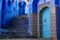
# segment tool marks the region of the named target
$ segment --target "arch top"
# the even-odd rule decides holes
[[[51,9],[47,6],[46,6],[42,8],[39,13],[43,14],[42,13],[43,11],[47,9]]]

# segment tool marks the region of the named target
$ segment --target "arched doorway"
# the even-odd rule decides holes
[[[39,15],[40,19],[40,25],[41,23],[40,28],[41,32],[40,32],[42,37],[45,38],[50,38],[51,37],[50,32],[51,34],[50,25],[50,11],[49,7],[44,7],[40,12],[40,17]]]

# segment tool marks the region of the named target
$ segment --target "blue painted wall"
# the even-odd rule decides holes
[[[0,0],[0,28],[1,26],[1,10],[2,4],[2,0]]]
[[[57,15],[57,36],[58,40],[60,40],[60,3],[59,5],[60,1],[60,0],[55,0],[55,4],[57,5],[57,10],[56,8],[57,13],[56,11]]]
[[[21,15],[25,14],[25,9],[26,3],[23,1],[19,3],[19,15]]]
[[[6,21],[10,20],[11,18],[18,15],[17,12],[16,7],[17,9],[16,4],[16,2],[12,2],[11,0],[3,0],[2,8],[2,12],[1,15],[2,19],[0,20],[2,20],[1,25],[2,23],[2,28],[6,25]],[[5,26],[5,28],[6,28],[6,27]]]
[[[4,18],[4,22],[10,19],[15,16],[18,16],[17,9],[17,5],[16,7],[17,3],[15,1],[13,2],[10,0],[11,1],[5,0],[6,1],[5,6],[5,13],[6,11]]]
[[[37,12],[37,7],[39,0],[34,0],[32,4],[32,12],[38,13]]]
[[[4,14],[5,4],[5,0],[2,0],[2,4],[1,7],[2,5],[1,10],[1,24],[3,24],[4,18],[5,12]]]
[[[6,24],[7,21],[12,19],[13,17],[18,16],[25,14],[25,7],[26,3],[24,2],[19,3],[21,4],[17,4],[17,0],[13,2],[12,0],[3,0],[2,8],[1,17],[2,18],[1,21],[2,19],[1,25],[2,23],[2,28],[7,28],[7,22]],[[16,8],[19,6],[19,9]],[[18,5],[18,6],[17,7],[17,5]]]
[[[53,6],[55,6],[55,0],[50,0],[50,4],[51,8]]]

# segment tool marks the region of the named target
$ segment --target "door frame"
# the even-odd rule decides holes
[[[37,20],[38,26],[38,32],[39,30],[38,35],[41,35],[39,37],[40,39],[42,36],[42,35],[39,34],[42,34],[40,30],[41,29],[43,28],[41,27],[40,27],[42,23],[40,20],[42,20],[41,12],[44,10],[46,9],[44,8],[48,8],[46,7],[50,8],[50,2],[46,2],[48,3],[40,4],[38,7],[38,15],[37,13],[38,22]],[[40,16],[41,16],[41,17],[40,18]],[[50,18],[50,20],[51,20],[51,19]],[[39,23],[39,21],[40,21],[40,22]],[[50,23],[50,25],[51,25],[51,24]]]
[[[43,20],[42,15],[43,17],[43,13],[48,7],[49,11],[49,15],[50,13],[50,9],[47,5],[45,8],[44,6],[40,12],[39,20],[39,24],[41,24],[40,26],[41,33],[40,31],[41,38],[42,36],[44,38],[42,35],[43,33],[42,34],[43,30],[42,32],[43,28],[41,27],[43,27],[42,23],[43,25]],[[51,28],[50,23],[50,19],[49,20],[49,24],[50,36],[51,38]],[[50,37],[45,37],[45,38],[49,38]],[[50,16],[48,17],[50,18]],[[47,16],[48,16],[48,15],[47,14]],[[41,19],[41,20],[40,21],[40,19]]]
[[[41,39],[45,39],[40,37],[41,35],[40,36],[41,30],[40,32],[41,26],[40,28],[41,24],[40,22],[39,24],[39,19],[40,21],[39,17],[40,19],[39,15],[40,17],[41,15],[40,11],[45,7],[49,7],[50,9],[50,21],[51,33],[51,40],[53,39],[56,40],[57,38],[57,33],[56,35],[57,30],[56,32],[57,27],[56,29],[56,20],[55,21],[56,17],[56,6],[50,6],[50,2],[46,2],[46,3],[38,5],[38,10],[37,8],[38,12],[37,17],[38,18],[37,22],[38,32],[38,37]],[[52,21],[53,20],[52,17],[53,16],[55,15],[54,19],[55,18],[54,20],[55,22]],[[51,14],[55,13],[54,14],[54,15]],[[55,23],[53,24],[52,23],[52,22]],[[55,25],[54,27],[53,25],[54,25]],[[54,30],[54,34],[53,32]],[[54,37],[54,35],[55,35],[55,36]]]

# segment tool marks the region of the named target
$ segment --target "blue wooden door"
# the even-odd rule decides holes
[[[47,9],[43,10],[42,15],[42,37],[45,38],[50,38],[51,37],[50,32],[50,12],[49,8],[45,8]]]

